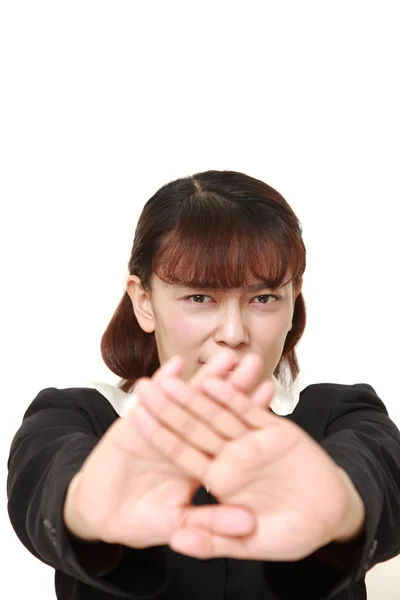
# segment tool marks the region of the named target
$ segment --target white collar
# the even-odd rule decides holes
[[[117,414],[121,417],[125,416],[135,405],[137,401],[137,394],[133,391],[128,393],[123,391],[119,387],[103,382],[88,381],[89,387],[96,389],[110,402]],[[302,373],[301,372],[291,384],[289,388],[284,387],[274,376],[273,378],[276,388],[275,394],[270,406],[275,414],[282,416],[292,413],[299,400]]]

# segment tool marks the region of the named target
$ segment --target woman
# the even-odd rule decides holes
[[[18,537],[33,554],[56,569],[56,594],[61,600],[128,598],[303,599],[335,598],[339,600],[365,598],[364,573],[375,564],[400,552],[400,433],[389,418],[383,404],[369,385],[317,384],[308,387],[295,397],[298,368],[295,349],[305,327],[305,309],[301,288],[306,259],[299,220],[280,194],[264,183],[239,173],[211,171],[168,183],[147,202],[138,223],[130,261],[125,293],[102,338],[102,355],[109,368],[121,378],[120,389],[98,384],[92,388],[43,389],[28,409],[11,446],[8,478],[9,514]]]

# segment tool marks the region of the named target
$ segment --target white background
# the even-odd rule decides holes
[[[41,388],[86,385],[87,379],[118,381],[102,363],[99,349],[100,337],[120,299],[137,218],[145,201],[163,184],[172,179],[209,168],[239,170],[267,181],[284,195],[302,221],[309,258],[304,290],[308,308],[308,325],[299,353],[306,384],[328,380],[341,383],[370,382],[385,402],[393,419],[400,425],[397,382],[399,325],[398,238],[400,107],[399,78],[400,38],[400,3],[394,0],[359,1],[201,2],[25,1],[9,0],[0,5],[1,108],[1,217],[0,221],[2,413],[1,460],[5,483],[8,448],[24,412]],[[18,541],[8,522],[3,484],[0,545],[3,555],[0,597],[4,600],[19,598],[54,599],[52,570],[30,555]],[[368,578],[369,598],[394,599],[400,595],[399,558],[373,569]]]

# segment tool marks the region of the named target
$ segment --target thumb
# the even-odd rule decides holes
[[[210,534],[225,536],[241,536],[248,535],[254,532],[256,525],[256,521],[252,513],[247,509],[239,507],[223,505],[207,505],[198,507],[188,506],[184,511],[178,526],[178,531],[182,529],[199,529]]]

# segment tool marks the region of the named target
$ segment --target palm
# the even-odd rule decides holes
[[[267,428],[251,432],[227,445],[210,468],[207,479],[211,488],[221,503],[245,507],[253,512],[257,524],[253,534],[232,542],[232,556],[256,559],[285,560],[298,559],[310,554],[314,550],[330,541],[329,534],[334,531],[343,515],[346,497],[343,485],[332,460],[313,440],[298,427],[285,419],[274,417]]]
[[[170,538],[172,533],[188,515],[194,493],[200,485],[198,478],[189,474],[166,456],[159,452],[143,433],[137,419],[133,418],[128,422],[122,419],[115,427],[115,431],[108,433],[110,445],[107,455],[111,460],[111,445],[115,454],[112,467],[113,481],[110,485],[118,505],[115,510],[110,511],[113,532],[117,534],[116,539],[120,541],[126,537],[131,544],[134,531],[135,547],[148,546],[150,538],[154,545],[163,543]],[[223,352],[212,361],[197,372],[190,384],[191,394],[195,394],[205,376],[221,375],[232,367],[232,361],[236,359],[231,353]],[[258,375],[261,367],[260,361],[253,356],[242,367],[246,368],[244,374],[237,370],[236,377],[241,380],[242,389],[250,389]],[[157,394],[161,391],[153,387],[150,397],[150,404],[154,409],[157,404]],[[154,382],[162,381],[161,372],[152,377]],[[109,498],[106,505],[110,507],[115,506],[114,498]],[[141,408],[136,407],[131,414],[136,415]],[[229,513],[219,510],[220,515]],[[199,520],[202,511],[198,510]]]
[[[175,452],[180,449],[175,442],[169,443],[171,432],[163,428],[153,440],[175,453],[175,461],[171,461],[166,454],[159,452],[148,436],[143,434],[143,425],[149,421],[145,417],[146,412],[140,402],[126,417],[117,419],[101,439],[89,456],[69,488],[64,511],[65,520],[72,533],[85,539],[99,539],[111,543],[117,543],[138,548],[166,544],[177,529],[184,524],[219,534],[241,536],[249,532],[254,525],[254,519],[248,511],[224,506],[211,506],[193,507],[191,501],[195,491],[200,485],[193,459],[197,452]],[[183,362],[171,360],[163,365],[151,379],[144,379],[140,381],[143,396],[143,386],[147,387],[147,401],[154,410],[165,398],[160,387],[164,378],[178,376]],[[223,353],[199,370],[188,386],[183,383],[184,391],[195,397],[201,381],[207,375],[223,376],[232,366],[234,357],[229,353]],[[242,381],[248,385],[253,381],[259,367],[253,359],[253,367]],[[242,432],[236,428],[232,440]]]
[[[98,466],[102,472],[102,476],[97,472],[93,472],[93,479],[87,486],[92,498],[96,498],[97,508],[100,518],[109,534],[105,533],[103,539],[109,542],[116,542],[137,547],[145,547],[149,545],[149,539],[155,545],[164,543],[178,523],[184,508],[190,505],[193,492],[200,484],[181,472],[170,462],[159,455],[142,436],[139,431],[133,431],[130,423],[124,419],[119,419],[102,439],[103,451],[98,458]],[[94,484],[97,488],[97,493],[93,493]]]

